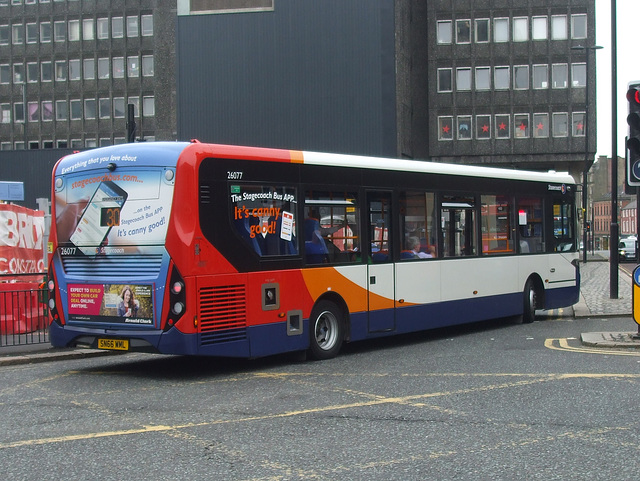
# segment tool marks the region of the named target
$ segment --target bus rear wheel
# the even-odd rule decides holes
[[[535,321],[535,313],[537,305],[538,300],[538,296],[534,282],[530,278],[525,285],[524,293],[523,318],[523,323],[531,323]]]
[[[319,301],[312,311],[310,319],[310,353],[313,358],[319,360],[329,359],[335,357],[340,350],[344,337],[344,322],[342,310],[332,302],[328,301]]]

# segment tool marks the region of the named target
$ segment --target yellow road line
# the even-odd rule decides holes
[[[640,352],[619,350],[614,348],[577,347],[570,346],[566,338],[550,338],[545,340],[544,344],[546,348],[554,350],[584,353],[606,355],[625,356],[640,357]],[[555,344],[557,341],[557,347]]]

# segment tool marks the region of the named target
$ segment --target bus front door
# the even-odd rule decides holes
[[[368,301],[369,317],[368,328],[369,332],[376,332],[393,331],[395,327],[395,287],[393,266],[391,254],[392,225],[391,220],[391,192],[369,192],[367,196],[368,222],[368,231],[370,250],[370,262],[368,266]]]

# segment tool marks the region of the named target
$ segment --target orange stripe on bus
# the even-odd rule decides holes
[[[290,150],[290,155],[291,163],[304,163],[304,155],[302,151],[292,150]]]

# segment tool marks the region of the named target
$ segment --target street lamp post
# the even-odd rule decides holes
[[[590,123],[589,114],[589,79],[590,75],[589,64],[590,52],[604,48],[601,46],[573,46],[570,50],[579,51],[584,51],[586,59],[585,62],[585,121],[584,125],[585,147],[585,154],[582,183],[582,201],[583,223],[583,263],[587,262],[588,239],[587,222],[587,195],[588,183],[587,181],[588,173],[593,163],[589,158],[589,127]]]

